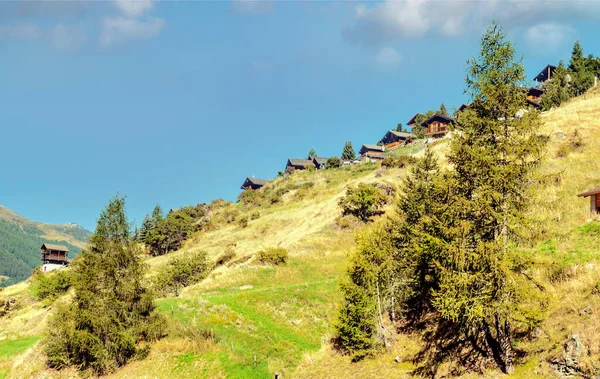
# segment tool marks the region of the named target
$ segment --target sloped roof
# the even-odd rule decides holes
[[[315,163],[315,162],[320,165],[326,163],[328,159],[329,158],[323,157],[313,157],[313,163]]]
[[[66,246],[62,245],[58,245],[54,244],[44,243],[41,248],[44,249],[48,250],[52,250],[64,252],[69,252],[69,250]]]
[[[249,177],[245,180],[253,184],[257,185],[261,185],[261,186],[266,184],[269,182],[268,180],[251,177]]]
[[[415,136],[411,133],[403,132],[399,132],[394,130],[390,130],[387,132],[397,136],[401,138],[412,138]]]
[[[534,79],[534,80],[539,82],[543,82],[551,78],[548,77],[548,71],[550,71],[550,74],[554,73],[555,69],[556,71],[556,66],[555,66],[548,64]]]
[[[420,113],[416,113],[407,123],[407,125],[411,125],[415,124],[416,120],[416,118],[420,115],[421,115]]]
[[[301,166],[305,167],[308,166],[313,165],[313,161],[308,159],[301,159],[289,158],[288,161],[289,164],[293,166]]]
[[[377,151],[381,151],[381,152],[385,151],[385,147],[384,146],[365,144],[363,144],[361,148],[361,152],[363,150]]]
[[[595,195],[600,193],[600,187],[598,187],[591,190],[581,193],[576,196],[581,197],[588,197],[592,195]]]
[[[530,96],[540,97],[541,96],[544,94],[544,90],[541,88],[540,88],[533,87],[528,90],[527,95]]]
[[[426,125],[428,125],[433,122],[437,120],[442,121],[448,123],[450,123],[454,121],[455,120],[450,117],[439,114],[436,114],[434,115],[426,121],[423,123]]]

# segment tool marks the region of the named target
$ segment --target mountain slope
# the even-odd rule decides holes
[[[348,253],[354,248],[354,233],[361,229],[339,220],[340,212],[337,203],[348,185],[360,182],[386,182],[396,185],[407,175],[408,169],[385,169],[375,164],[324,171],[297,173],[288,178],[278,179],[266,190],[284,193],[278,202],[252,208],[239,204],[225,205],[211,217],[216,226],[191,237],[179,251],[160,257],[146,259],[152,276],[174,257],[203,249],[214,259],[227,251],[235,251],[235,258],[228,264],[220,266],[203,282],[185,289],[179,296],[158,300],[159,310],[169,319],[169,336],[155,343],[146,359],[132,362],[110,376],[116,378],[137,377],[184,378],[267,378],[279,372],[283,378],[408,378],[415,367],[413,359],[421,347],[420,335],[395,334],[393,345],[380,355],[355,364],[336,351],[331,342],[340,303],[339,281],[343,279]],[[540,268],[547,296],[546,317],[535,336],[515,340],[515,347],[520,353],[514,378],[553,377],[565,361],[565,344],[576,336],[586,352],[578,358],[579,370],[600,370],[600,339],[596,336],[600,326],[600,252],[598,245],[600,222],[590,218],[587,199],[576,198],[577,193],[600,185],[600,140],[594,138],[600,131],[600,94],[589,93],[543,115],[541,132],[549,137],[548,149],[533,196],[531,239],[535,241],[527,252],[543,263]],[[43,335],[45,321],[56,307],[47,308],[29,296],[27,282],[5,289],[3,296],[17,299],[17,309],[7,317],[0,317],[0,352],[9,348],[16,352],[10,357],[0,355],[0,378],[4,372],[8,378],[33,377],[55,378],[78,375],[72,370],[57,372],[46,368],[38,337]],[[284,246],[290,253],[288,265],[273,267],[258,264],[251,259],[258,250],[274,246]],[[488,371],[478,375],[474,373],[463,377],[501,378],[506,376],[496,371]],[[448,146],[443,141],[435,143],[434,150],[442,157]],[[579,134],[584,144],[575,147],[571,141]],[[440,376],[452,376],[441,367]],[[240,222],[246,215],[249,221],[246,225]],[[422,149],[407,152],[420,155]],[[59,301],[69,301],[69,294]]]
[[[67,246],[70,251],[70,257],[76,256],[84,246],[90,232],[75,224],[56,225],[33,222],[5,207],[0,206],[0,279],[0,287],[16,283],[29,277],[32,269],[40,265],[39,254],[39,248],[45,242],[59,243]]]

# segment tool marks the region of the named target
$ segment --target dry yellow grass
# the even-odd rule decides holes
[[[260,216],[245,228],[233,223],[212,231],[195,234],[178,252],[161,257],[146,259],[153,273],[175,256],[204,249],[213,259],[232,247],[238,257],[249,256],[266,247],[283,246],[291,253],[288,266],[274,268],[258,265],[251,260],[239,265],[220,267],[205,281],[184,290],[179,298],[161,300],[160,305],[171,321],[215,326],[220,341],[191,341],[182,337],[169,337],[154,344],[148,359],[130,363],[110,377],[204,377],[209,378],[248,377],[243,364],[251,365],[247,351],[259,351],[266,346],[260,338],[273,338],[276,349],[261,359],[262,371],[256,371],[255,377],[281,370],[286,378],[407,378],[414,367],[410,361],[419,347],[418,336],[396,335],[397,342],[380,356],[356,364],[334,351],[329,341],[339,304],[337,282],[344,271],[347,253],[353,249],[353,231],[336,226],[335,221],[340,212],[337,204],[346,187],[359,182],[386,181],[396,184],[408,171],[375,169],[362,171],[348,170],[295,174],[290,181],[316,181],[313,187],[301,193],[302,189],[286,194],[283,202],[259,209]],[[600,340],[596,331],[600,328],[600,295],[591,293],[600,279],[600,250],[597,246],[597,234],[582,231],[589,224],[588,200],[575,197],[577,193],[600,185],[600,141],[594,137],[600,133],[600,93],[592,91],[584,97],[572,100],[559,108],[542,115],[543,124],[542,132],[550,136],[548,152],[540,171],[544,181],[535,187],[532,213],[534,234],[539,241],[529,250],[543,261],[568,265],[564,280],[547,284],[548,316],[537,339],[519,345],[527,354],[517,367],[514,378],[555,377],[548,359],[563,354],[563,345],[572,333],[579,334],[589,353],[581,363],[590,370],[600,359]],[[46,319],[52,311],[32,301],[6,319],[0,319],[0,341],[42,334]],[[48,378],[77,376],[73,370],[58,372],[45,369],[39,343],[7,362],[0,360],[0,376],[6,367],[10,378],[31,377]],[[32,299],[27,293],[28,283],[23,283],[3,290],[0,296]],[[563,145],[569,143],[577,129],[584,143],[582,147],[570,150],[564,158],[556,155]],[[433,149],[444,159],[448,146],[445,142],[433,144]],[[277,351],[286,348],[297,358],[285,360]],[[482,375],[487,378],[505,377],[497,372],[491,371]],[[233,206],[242,213],[249,211],[239,204]],[[470,373],[463,378],[482,377]],[[401,363],[394,362],[397,355]]]

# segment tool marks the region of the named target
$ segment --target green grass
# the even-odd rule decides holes
[[[30,347],[34,345],[40,338],[40,336],[30,336],[32,337],[20,338],[22,339],[0,341],[0,358],[9,358],[26,350]]]

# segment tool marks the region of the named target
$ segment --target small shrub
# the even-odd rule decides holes
[[[50,301],[67,292],[71,285],[70,271],[63,269],[61,269],[46,273],[37,272],[34,277],[31,288],[34,295],[37,299]]]
[[[355,217],[349,216],[341,216],[336,219],[335,222],[338,227],[342,229],[347,229],[354,228],[358,223]]]
[[[288,253],[286,249],[279,247],[277,248],[270,248],[265,250],[259,251],[256,255],[256,259],[262,263],[267,264],[278,265],[285,264],[288,259]]]
[[[546,276],[549,281],[554,284],[564,282],[572,278],[573,276],[573,272],[568,266],[556,263],[551,263],[548,267],[546,271]]]
[[[238,217],[237,221],[238,225],[242,228],[246,228],[247,227],[249,223],[249,219],[248,215],[242,215]]]
[[[184,256],[171,259],[168,264],[164,268],[160,270],[154,281],[154,286],[155,290],[163,295],[173,294],[178,295],[181,288],[194,284],[207,277],[212,269],[212,265],[208,261],[207,256],[205,252],[197,252],[192,254],[188,254]]]
[[[390,157],[386,157],[381,163],[383,167],[394,168],[403,168],[409,165],[411,165],[417,162],[417,160],[414,156],[402,155],[404,156]]]
[[[326,162],[326,167],[327,169],[338,168],[341,166],[341,160],[339,157],[333,156],[335,157],[328,158]]]
[[[348,187],[345,197],[340,200],[339,204],[343,211],[343,215],[351,215],[355,216],[364,222],[370,221],[372,217],[383,213],[382,207],[387,203],[387,197],[383,191],[371,185],[363,183],[359,183],[357,187]]]
[[[257,210],[256,210],[250,213],[250,220],[256,220],[260,218],[260,212]]]
[[[563,158],[567,156],[571,152],[571,148],[570,144],[566,143],[564,143],[560,145],[561,146],[557,149],[556,156],[559,158]]]
[[[217,257],[215,264],[217,266],[221,266],[232,260],[236,255],[235,251],[232,249],[227,249],[224,253]]]

